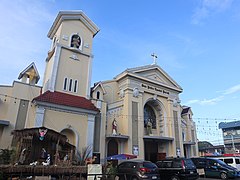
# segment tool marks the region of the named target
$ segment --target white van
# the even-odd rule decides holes
[[[232,166],[236,168],[240,171],[240,157],[236,156],[216,156],[218,157],[213,157],[211,158],[216,158],[223,161],[227,164]]]

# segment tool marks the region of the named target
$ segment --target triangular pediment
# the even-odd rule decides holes
[[[106,92],[102,84],[102,82],[98,82],[94,84],[94,86],[91,91],[94,91],[98,88],[100,88],[102,91],[104,95]]]
[[[29,83],[32,84],[37,84],[38,80],[39,82],[40,77],[38,71],[34,62],[31,63],[31,64],[20,73],[18,79],[22,79],[23,82],[26,82],[26,79],[29,79]]]
[[[162,68],[155,64],[151,65],[150,65],[133,68],[128,69],[119,75],[117,76],[119,77],[125,73],[125,74],[134,75],[135,77],[145,79],[143,80],[153,82],[164,86],[171,87],[178,90],[178,91],[182,91],[182,90],[181,86],[176,83]]]

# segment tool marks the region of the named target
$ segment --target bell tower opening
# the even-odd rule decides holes
[[[81,43],[81,39],[79,35],[78,34],[74,34],[73,36],[72,34],[71,43],[71,47],[78,48],[80,47]]]

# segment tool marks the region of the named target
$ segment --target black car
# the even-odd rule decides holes
[[[160,179],[157,166],[153,163],[149,161],[141,160],[126,160],[128,161],[121,162],[117,167],[117,176],[118,176],[120,180],[160,180]]]
[[[168,180],[166,179],[173,180],[186,180],[184,179],[193,180],[198,179],[199,175],[198,176],[197,170],[194,164],[191,159],[187,158],[166,158],[166,159],[159,161],[155,162],[158,167],[161,179]]]
[[[197,158],[191,158],[198,170],[203,169],[204,171],[204,175],[207,177],[215,177],[223,179],[233,178],[240,177],[240,172],[235,168],[218,159],[211,158],[205,157],[201,157]]]

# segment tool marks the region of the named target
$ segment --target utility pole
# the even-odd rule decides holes
[[[232,145],[234,152],[235,154],[236,152],[233,136],[233,131],[231,134],[232,144]]]

